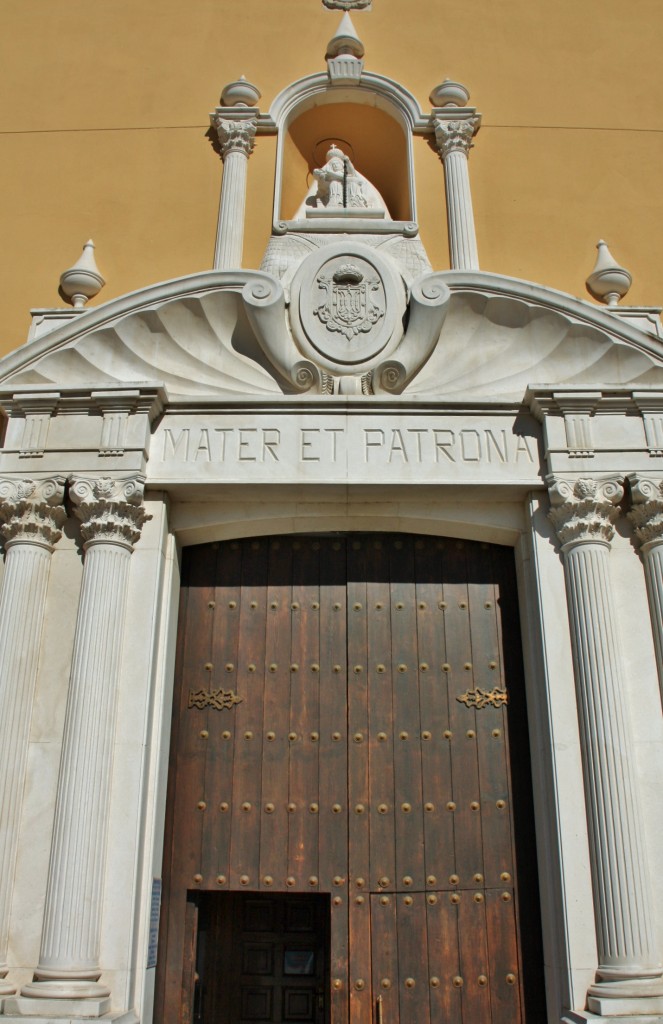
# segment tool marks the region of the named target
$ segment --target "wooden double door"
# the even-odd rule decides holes
[[[318,894],[318,956],[316,997],[306,1024],[423,1024],[544,1021],[540,939],[523,682],[512,551],[488,544],[397,534],[260,538],[204,545],[184,552],[166,836],[156,1020],[168,1024],[287,1023],[283,998],[262,999],[265,1010],[249,1017],[242,1008],[242,972],[228,972],[228,952],[243,941],[235,925],[256,893],[284,908]],[[235,994],[219,1000],[216,986]]]

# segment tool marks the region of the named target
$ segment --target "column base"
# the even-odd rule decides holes
[[[605,981],[601,980],[589,987],[587,995],[587,1007],[591,1013],[611,1017],[663,1015],[663,985],[661,981],[659,968],[658,977],[652,978]]]
[[[4,1008],[5,1021],[8,1016],[53,1019],[97,1020],[110,1012],[111,1002],[109,997],[97,999],[36,998],[20,997],[6,997]]]
[[[106,1014],[101,1017],[79,1017],[67,1016],[62,1013],[51,1016],[44,1015],[38,1016],[29,1014],[29,1024],[69,1024],[99,1024],[99,1021],[110,1024],[139,1024],[139,1019],[133,1011],[120,1011]],[[26,1024],[27,1015],[10,1014],[5,1006],[5,1013],[2,1017],[2,1024]]]
[[[110,1014],[111,1001],[109,997],[96,999],[34,998],[21,996],[4,998],[3,1024],[14,1018],[20,1020],[31,1018],[34,1024],[43,1019],[50,1021],[54,1019],[65,1021],[75,1020],[78,1024],[82,1021],[98,1021],[100,1017],[106,1020],[120,1021],[124,1024],[125,1016],[127,1022],[136,1020],[135,1014]]]
[[[602,1016],[586,1010],[582,1011],[566,1011],[561,1020],[561,1024],[615,1024],[616,1020],[615,1016]],[[618,1015],[617,1019],[620,1024],[663,1024],[663,1015],[655,1014],[651,1015],[637,1014]]]

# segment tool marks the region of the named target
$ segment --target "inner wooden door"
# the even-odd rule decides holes
[[[196,893],[245,892],[330,894],[330,938],[324,1006],[330,1024],[440,1024],[448,1022],[510,1024],[544,1019],[525,710],[512,555],[507,549],[472,542],[384,534],[266,538],[205,545],[184,553],[159,956],[159,1021],[190,1024],[196,1003]],[[210,1011],[202,1024],[239,1024],[240,1017],[222,1019]]]

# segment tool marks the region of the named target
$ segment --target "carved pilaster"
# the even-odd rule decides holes
[[[67,516],[62,506],[64,480],[51,478],[46,480],[0,479],[0,533],[5,541],[6,562],[0,601],[0,995],[11,994],[15,989],[6,982],[11,892],[15,868],[22,797],[24,789],[30,724],[37,673],[51,553],[61,535],[60,528]]]
[[[632,508],[628,516],[634,527],[634,532],[641,549],[646,582],[660,689],[663,700],[663,479],[644,478],[634,474],[629,479],[631,488]]]
[[[216,130],[224,165],[214,261],[214,269],[241,268],[243,243],[246,200],[247,166],[248,159],[254,148],[257,125],[257,119],[254,111],[241,110],[233,117],[227,109],[222,113],[218,112],[212,119]]]
[[[444,165],[451,262],[452,269],[479,269],[479,263],[468,167],[468,157],[473,138],[481,124],[479,115],[459,119],[435,118],[434,123],[436,144]]]
[[[623,490],[618,480],[550,480],[551,518],[561,542],[564,560],[580,729],[599,963],[596,982],[588,991],[588,1007],[593,1013],[614,1014],[660,1012],[662,1002],[661,971],[654,940],[651,888],[647,870],[638,791],[633,775],[631,731],[623,695],[623,678],[609,572],[609,551]]]
[[[109,990],[98,982],[101,898],[107,837],[111,769],[130,556],[147,516],[142,506],[143,486],[142,478],[76,478],[69,488],[85,543],[85,561],[74,643],[39,965],[35,972],[35,981],[23,988],[23,999],[15,1000],[17,1012],[59,1015],[58,1000],[80,999],[80,1015],[99,1016],[109,1010]]]

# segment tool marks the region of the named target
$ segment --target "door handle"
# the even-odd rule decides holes
[[[383,1024],[383,995],[378,995],[376,1002],[376,1024]]]

